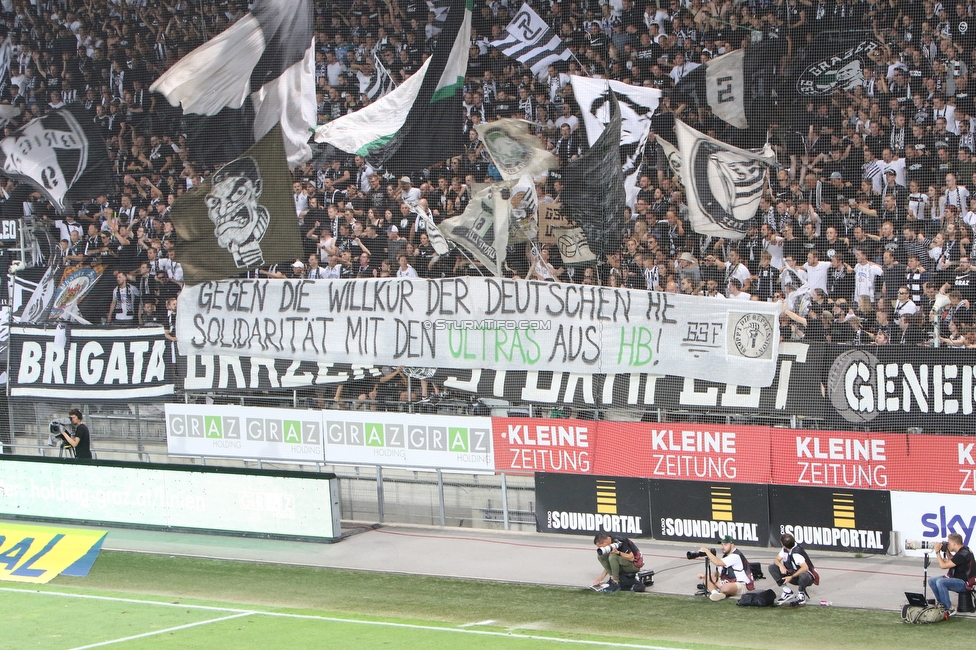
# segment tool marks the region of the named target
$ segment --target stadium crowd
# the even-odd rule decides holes
[[[475,185],[499,178],[473,126],[500,118],[523,117],[564,166],[585,153],[587,140],[569,80],[572,73],[661,89],[660,114],[680,110],[682,119],[705,133],[720,128],[708,111],[680,107],[670,100],[676,82],[696,67],[724,53],[765,39],[782,38],[788,45],[775,73],[783,76],[802,50],[833,31],[869,30],[883,43],[863,70],[863,81],[783,113],[769,131],[781,162],[746,238],[736,242],[697,234],[690,228],[686,199],[652,131],[648,140],[639,192],[615,222],[609,254],[586,267],[565,266],[556,247],[516,245],[508,250],[507,272],[513,277],[626,287],[743,300],[784,301],[783,336],[855,344],[931,344],[934,300],[942,292],[951,299],[942,316],[941,338],[944,345],[976,348],[972,303],[976,298],[972,237],[976,219],[976,109],[968,80],[976,75],[976,18],[972,1],[949,4],[905,0],[587,1],[530,3],[571,48],[574,56],[538,75],[490,47],[521,6],[520,0],[475,0],[463,113],[452,127],[462,129],[468,144],[455,158],[399,178],[324,146],[294,174],[294,201],[305,249],[301,258],[259,270],[261,277],[343,278],[441,276],[483,273],[479,263],[457,250],[437,256],[413,207],[424,201],[437,222],[465,211]],[[167,67],[246,13],[245,2],[12,0],[0,16],[7,33],[0,57],[0,101],[24,109],[5,125],[6,136],[30,119],[70,103],[81,103],[105,137],[118,188],[58,215],[34,192],[9,180],[1,193],[4,217],[30,216],[49,237],[51,254],[72,263],[105,263],[117,276],[107,289],[86,299],[111,322],[166,323],[183,280],[168,208],[178,195],[204,182],[214,168],[198,163],[185,117],[147,89]],[[417,0],[318,0],[315,4],[317,111],[320,124],[366,106],[384,68],[397,83],[416,71],[437,41],[437,15]],[[540,201],[559,204],[562,188],[558,172],[536,180]]]

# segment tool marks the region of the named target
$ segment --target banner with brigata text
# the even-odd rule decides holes
[[[174,394],[173,365],[169,361],[169,344],[161,327],[151,327],[124,329],[95,329],[71,328],[66,330],[14,326],[10,332],[10,396],[17,398],[50,398],[88,401],[97,400],[157,400]]]
[[[753,302],[717,301],[690,296],[581,285],[488,278],[452,278],[437,280],[378,279],[355,281],[224,280],[187,287],[180,295],[177,330],[182,354],[252,356],[317,362],[508,370],[543,370],[597,373],[636,373],[669,374],[754,387],[770,386],[775,375],[779,342],[777,305]]]

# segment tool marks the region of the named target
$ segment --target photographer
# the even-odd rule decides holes
[[[703,554],[717,569],[709,575],[699,573],[698,578],[704,581],[704,587],[709,593],[710,600],[719,601],[729,597],[740,597],[746,592],[754,588],[751,572],[750,564],[741,551],[736,548],[731,536],[727,535],[721,539],[722,558],[717,557],[712,550],[704,547],[699,549],[699,553]]]
[[[794,604],[804,604],[807,599],[806,589],[812,584],[819,584],[819,577],[806,551],[795,540],[791,534],[787,533],[780,536],[782,548],[772,564],[768,568],[770,575],[783,590],[781,597],[777,600],[776,605]],[[798,593],[794,593],[789,584],[796,584]]]
[[[76,458],[81,459],[92,459],[90,444],[90,433],[87,426],[83,422],[83,417],[81,411],[77,409],[73,409],[69,411],[69,418],[74,428],[73,433],[62,428],[61,435],[67,444],[71,446],[74,450]]]
[[[956,614],[949,597],[950,591],[959,593],[973,588],[976,584],[976,561],[972,552],[968,547],[963,545],[963,539],[961,535],[955,533],[948,535],[946,542],[936,543],[934,547],[935,557],[941,569],[949,570],[945,576],[929,578],[929,584],[938,601],[950,616]]]
[[[605,591],[614,592],[622,588],[626,590],[643,591],[643,585],[635,579],[639,569],[634,563],[635,559],[640,553],[636,546],[627,538],[620,539],[612,538],[609,534],[603,532],[595,534],[594,543],[597,547],[598,559],[604,570],[593,585],[600,584],[606,577],[610,576],[610,581]],[[621,575],[625,579],[621,585]]]

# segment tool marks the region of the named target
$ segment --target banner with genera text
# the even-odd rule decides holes
[[[770,386],[776,372],[779,305],[765,303],[728,301],[654,292],[492,278],[453,278],[440,280],[289,281],[285,280],[232,280],[205,283],[187,288],[180,295],[178,334],[181,354],[230,354],[322,362],[514,370],[570,370],[574,372],[671,374],[756,387]]]

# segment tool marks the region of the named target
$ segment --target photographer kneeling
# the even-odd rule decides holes
[[[699,550],[717,569],[709,575],[699,574],[698,578],[704,581],[704,587],[709,593],[710,600],[719,601],[729,597],[739,597],[754,588],[750,564],[741,551],[737,549],[731,537],[727,535],[721,539],[721,544],[723,557],[719,558],[709,549],[704,547]]]
[[[938,601],[951,616],[956,613],[949,596],[950,591],[959,593],[972,588],[976,585],[976,560],[971,550],[963,544],[963,539],[961,535],[955,533],[948,535],[946,543],[939,542],[934,545],[935,556],[940,568],[949,570],[945,576],[929,578],[929,584]]]
[[[772,564],[768,566],[770,575],[783,590],[781,597],[777,600],[776,605],[797,604],[803,605],[807,599],[806,589],[813,584],[819,584],[819,577],[807,552],[799,545],[791,534],[786,533],[780,536],[782,548]],[[798,593],[794,593],[790,586],[795,584]]]
[[[644,586],[636,577],[640,568],[634,563],[641,554],[636,546],[627,538],[620,539],[612,538],[609,534],[601,532],[596,534],[593,542],[597,546],[598,560],[605,570],[593,584],[600,584],[606,577],[610,576],[610,581],[605,591],[610,592],[621,590],[644,591]]]
[[[77,459],[92,459],[92,455],[90,447],[90,434],[88,428],[83,422],[83,417],[81,411],[77,409],[73,409],[69,411],[69,418],[74,428],[74,432],[69,432],[63,429],[60,432],[66,443],[73,448]]]

